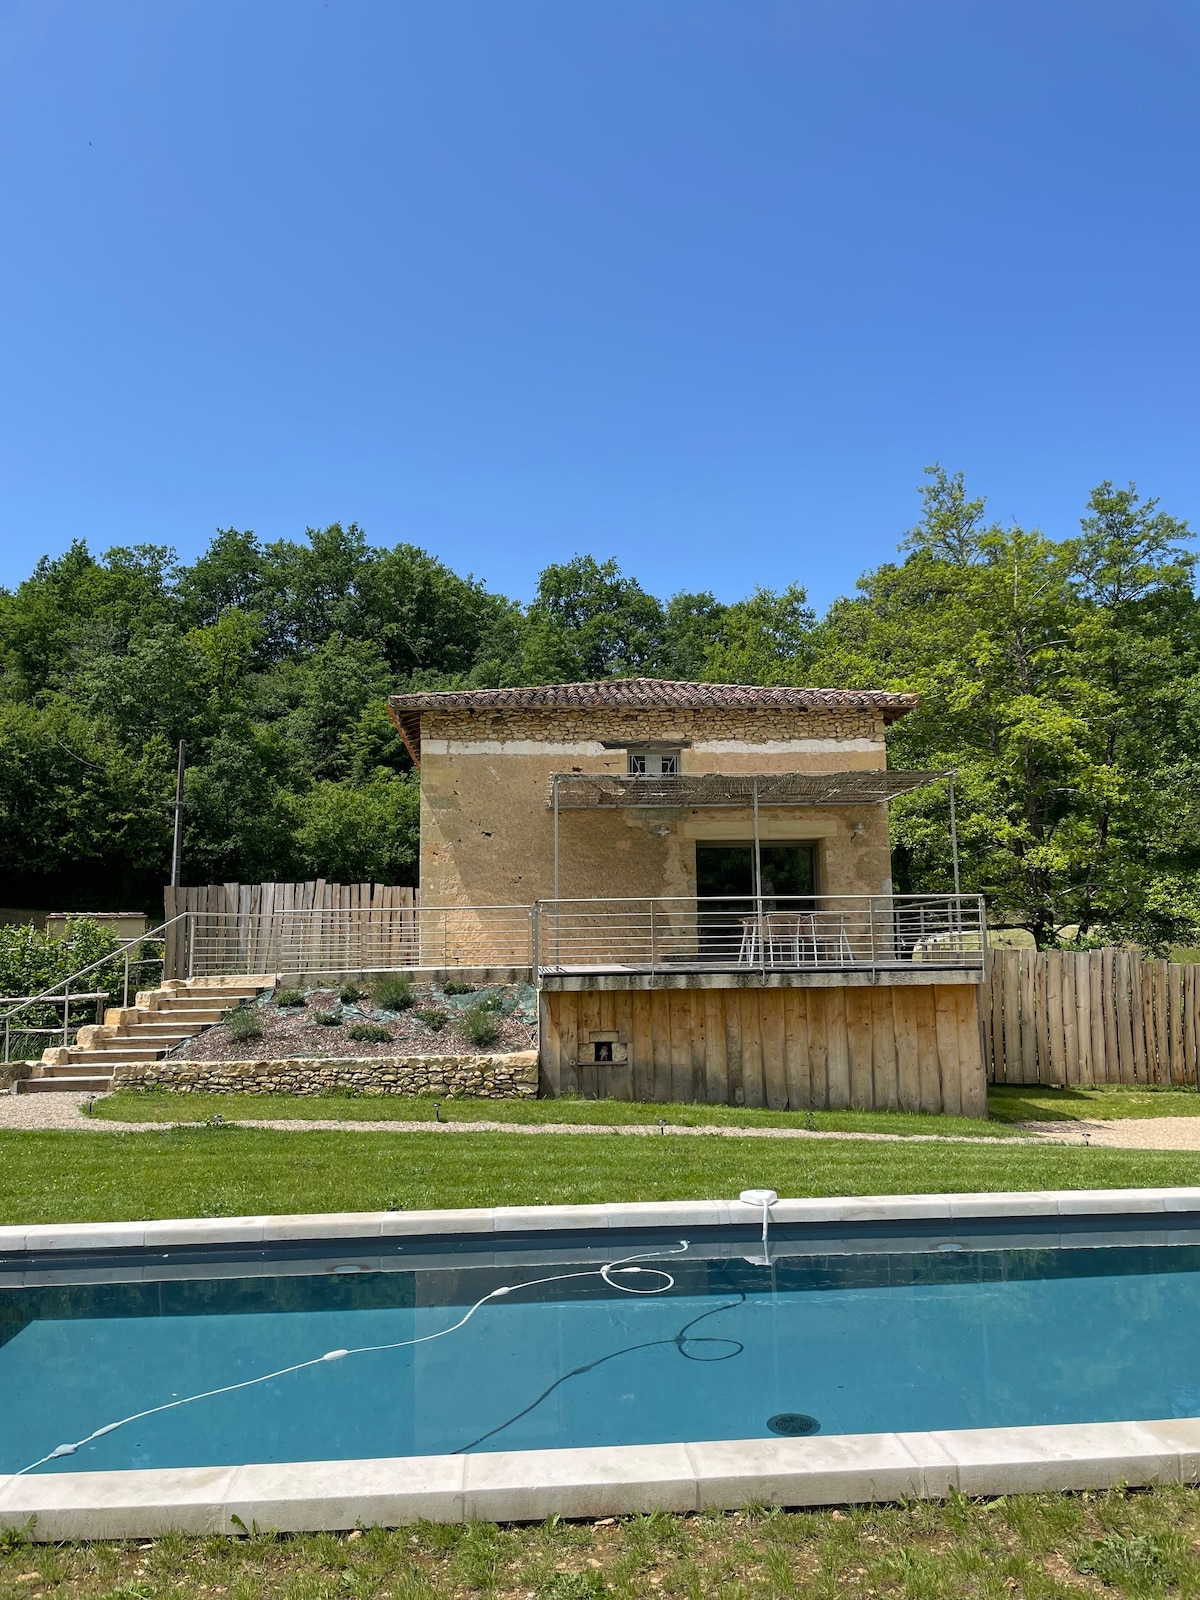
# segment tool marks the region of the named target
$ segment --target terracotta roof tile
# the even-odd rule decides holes
[[[902,715],[918,703],[915,695],[882,691],[684,682],[646,678],[626,678],[554,685],[455,691],[435,691],[391,696],[389,703],[397,713],[442,710],[613,709],[750,709],[873,710]]]
[[[627,678],[551,685],[453,691],[433,691],[394,695],[388,701],[394,721],[415,760],[420,757],[420,723],[422,714],[435,711],[612,710],[754,710],[869,711],[880,713],[886,723],[893,722],[918,705],[917,695],[884,691],[684,682],[646,678]]]

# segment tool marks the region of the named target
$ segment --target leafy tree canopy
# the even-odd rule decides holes
[[[887,561],[818,619],[800,582],[727,603],[704,591],[656,598],[612,561],[579,554],[545,569],[529,606],[496,594],[410,542],[379,548],[354,524],[309,529],[303,539],[262,543],[250,530],[221,529],[197,561],[181,565],[168,545],[117,547],[95,557],[81,540],[0,598],[0,864],[8,903],[158,909],[170,851],[175,746],[188,742],[186,876],[189,881],[307,877],[416,881],[417,782],[385,711],[389,690],[535,683],[629,675],[913,690],[922,705],[891,731],[892,764],[956,769],[964,888],[984,892],[995,917],[1032,929],[1039,941],[1135,939],[1150,947],[1200,939],[1200,621],[1189,527],[1135,490],[1104,482],[1091,491],[1073,539],[993,522],[957,472],[927,468],[919,519]],[[952,883],[945,793],[940,785],[895,802],[892,813],[897,888],[943,890]]]

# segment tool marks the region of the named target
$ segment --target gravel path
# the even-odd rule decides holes
[[[1030,1122],[1019,1124],[1021,1138],[812,1130],[728,1125],[687,1126],[667,1124],[662,1131],[673,1135],[771,1139],[845,1140],[983,1144],[1044,1143],[1137,1149],[1200,1151],[1200,1116],[1073,1122]],[[496,1120],[446,1122],[398,1120],[258,1119],[233,1118],[240,1126],[296,1132],[325,1131],[468,1134],[474,1132],[545,1134],[660,1136],[659,1124],[508,1123]],[[88,1117],[84,1112],[87,1097],[69,1094],[0,1095],[0,1129],[122,1133],[166,1130],[176,1123],[119,1121]]]
[[[1200,1116],[1180,1116],[1176,1117],[1138,1118],[1070,1122],[1032,1122],[1020,1124],[1021,1129],[1047,1141],[1076,1145],[1085,1143],[1112,1148],[1189,1151],[1200,1151]]]

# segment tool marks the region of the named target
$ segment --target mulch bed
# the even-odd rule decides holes
[[[172,1052],[171,1060],[251,1061],[322,1057],[384,1058],[402,1055],[443,1055],[466,1056],[524,1051],[537,1048],[537,1025],[530,1017],[530,994],[515,985],[480,990],[477,995],[449,997],[430,985],[417,985],[413,1007],[399,1012],[376,1009],[368,998],[351,1005],[341,1005],[336,989],[306,992],[304,1007],[279,1007],[269,1000],[254,1007],[265,1025],[262,1038],[235,1040],[224,1023],[207,1029]],[[478,1046],[465,1037],[457,1025],[465,1005],[489,995],[499,995],[506,1009],[518,1007],[511,1015],[495,1014],[498,1037],[490,1045]],[[350,1038],[350,1026],[364,1022],[386,1027],[389,1036],[387,1042],[371,1042]],[[449,1021],[438,1031],[415,1014],[420,1010],[446,1011]],[[340,1026],[318,1023],[317,1012],[336,1013],[343,1019]]]

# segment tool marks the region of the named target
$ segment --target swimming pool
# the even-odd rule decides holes
[[[152,1224],[134,1241],[62,1248],[47,1230],[32,1230],[0,1262],[0,1511],[33,1503],[40,1480],[63,1478],[63,1488],[201,1469],[321,1465],[443,1458],[453,1474],[470,1458],[538,1459],[570,1457],[723,1441],[800,1464],[817,1450],[879,1449],[896,1437],[1000,1434],[1090,1426],[1200,1417],[1200,1370],[1188,1355],[1200,1337],[1200,1193],[1173,1191],[1174,1205],[1108,1197],[1090,1210],[1030,1209],[1029,1197],[1001,1197],[956,1218],[948,1196],[874,1203],[875,1215],[812,1217],[813,1202],[780,1202],[765,1256],[755,1219],[743,1209],[647,1208],[634,1221],[592,1216],[587,1227],[484,1226],[446,1213],[443,1228],[423,1229],[419,1218],[345,1219],[333,1237],[267,1239],[222,1223],[225,1239],[154,1238]]]

